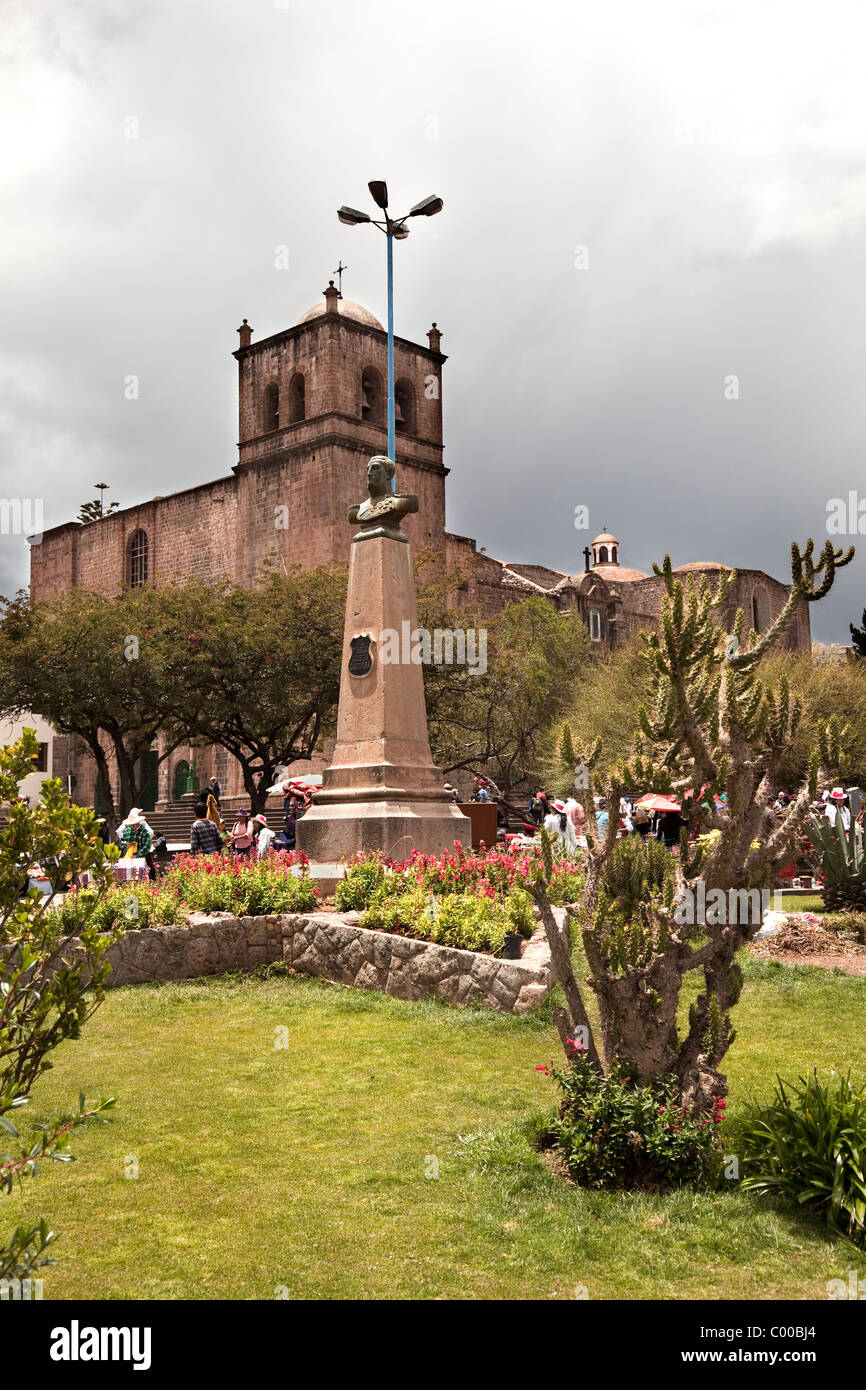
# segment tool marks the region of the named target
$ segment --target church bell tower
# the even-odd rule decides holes
[[[320,303],[309,309],[293,327],[254,343],[252,328],[245,319],[238,332],[239,413],[238,504],[235,571],[240,581],[250,578],[268,555],[278,554],[287,562],[307,566],[348,559],[347,509],[356,500],[371,456],[387,452],[386,373],[387,334],[378,319],[365,307],[344,298],[331,280]],[[445,511],[442,416],[442,370],[441,335],[435,323],[427,334],[428,347],[395,337],[396,464],[398,489],[419,495],[419,513],[406,521],[410,542],[416,550],[428,546],[444,551]]]

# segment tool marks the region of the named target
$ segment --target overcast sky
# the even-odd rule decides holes
[[[383,176],[401,209],[436,191],[446,208],[397,246],[396,332],[419,342],[434,318],[443,330],[448,525],[503,559],[582,569],[582,548],[603,525],[620,537],[622,562],[645,570],[664,554],[762,568],[785,581],[792,538],[825,540],[828,499],[866,491],[864,443],[866,156],[866,13],[861,0],[699,3],[515,3],[511,0],[340,0],[3,0],[0,28],[0,248],[0,497],[44,497],[46,527],[71,519],[100,480],[123,505],[222,475],[236,460],[236,327],[247,316],[257,339],[287,327],[318,299],[340,258],[348,265],[343,290],[384,319],[384,239],[370,228],[343,228],[334,215],[340,202],[368,207],[367,179]],[[812,617],[817,639],[844,642],[866,603],[866,535],[861,553]],[[0,535],[0,592],[27,582],[27,542]],[[140,399],[125,400],[124,378],[140,377]],[[589,506],[589,533],[574,528],[577,506]],[[274,266],[279,246],[288,246],[288,269]]]

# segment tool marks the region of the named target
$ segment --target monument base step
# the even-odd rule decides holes
[[[414,849],[421,853],[435,855],[452,850],[456,841],[469,848],[471,841],[471,821],[455,807],[441,802],[392,801],[371,802],[312,807],[297,825],[297,847],[305,853],[311,862],[331,864],[349,860],[359,853],[382,853],[386,858],[401,861],[407,860]]]

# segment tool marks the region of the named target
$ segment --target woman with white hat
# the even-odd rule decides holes
[[[543,824],[546,831],[550,834],[554,841],[554,848],[561,853],[574,854],[577,848],[577,840],[574,826],[566,811],[565,803],[560,800],[553,800],[550,813],[545,817]]]
[[[831,826],[835,826],[838,815],[841,815],[844,830],[849,831],[851,819],[850,809],[846,803],[845,793],[843,787],[834,787],[826,801],[826,814]]]
[[[266,816],[260,813],[254,817],[253,824],[256,828],[255,840],[256,852],[256,858],[261,859],[267,855],[275,838],[275,833],[268,827]]]

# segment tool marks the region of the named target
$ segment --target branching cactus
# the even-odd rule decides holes
[[[817,558],[812,540],[792,547],[792,581],[785,604],[766,633],[747,632],[743,610],[737,610],[730,631],[721,622],[736,572],[720,570],[714,589],[705,575],[698,587],[675,576],[669,556],[654,570],[665,582],[660,631],[643,636],[652,678],[653,700],[639,711],[640,732],[632,758],[602,773],[602,752],[597,746],[582,759],[589,773],[584,796],[588,848],[582,902],[567,909],[579,925],[600,1021],[599,1045],[589,1031],[589,1050],[601,1068],[624,1059],[642,1080],[665,1073],[677,1076],[683,1103],[707,1107],[728,1088],[719,1067],[733,1037],[730,1015],[743,983],[735,954],[761,927],[762,891],[789,858],[819,787],[828,783],[839,761],[842,732],[831,719],[811,754],[808,775],[781,818],[772,811],[783,757],[803,714],[784,677],[774,690],[760,680],[760,664],[786,634],[801,603],[822,599],[854,552],[838,550],[828,540]],[[657,859],[663,848],[616,841],[619,797],[649,789],[676,795],[686,820],[678,862],[670,856],[666,873]],[[575,1027],[588,1028],[586,1005],[567,956],[552,950],[554,969],[566,988],[569,1015],[559,1020],[561,1035],[573,1038]],[[690,1009],[687,1029],[677,1032],[677,1012],[685,973],[700,970],[704,988]],[[558,931],[541,870],[532,888],[550,941]],[[593,810],[592,790],[604,795],[610,814],[605,836],[600,838]]]

